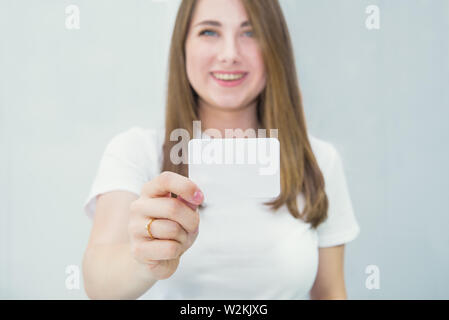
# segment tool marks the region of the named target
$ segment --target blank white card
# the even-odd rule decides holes
[[[221,139],[214,138],[210,139],[193,139],[188,142],[188,162],[189,178],[198,185],[205,195],[205,203],[228,201],[234,198],[276,198],[280,192],[280,149],[279,140],[275,138],[231,138]]]

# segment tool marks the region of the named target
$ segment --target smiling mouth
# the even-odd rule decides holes
[[[228,81],[230,82],[239,80],[246,76],[247,74],[246,72],[238,73],[220,73],[212,72],[211,74],[215,79],[223,81]]]

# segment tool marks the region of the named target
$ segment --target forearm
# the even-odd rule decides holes
[[[83,268],[84,284],[87,295],[92,299],[136,299],[152,287],[157,280],[150,278],[149,273],[145,270],[145,266],[137,262],[132,256],[129,244],[118,244],[116,245],[95,245],[88,247],[85,253],[83,263]]]
[[[310,300],[347,300],[347,296],[345,295],[338,295],[334,296],[310,296]]]
[[[347,297],[346,290],[335,290],[332,292],[316,292],[319,290],[311,290],[309,294],[310,301],[311,300],[345,300],[349,299]]]

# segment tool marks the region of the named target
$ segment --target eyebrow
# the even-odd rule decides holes
[[[206,25],[220,27],[221,25],[221,23],[217,21],[211,20],[205,20],[195,25],[194,27],[202,25]],[[245,21],[243,22],[242,22],[240,27],[243,27],[250,26],[250,22],[249,21]]]

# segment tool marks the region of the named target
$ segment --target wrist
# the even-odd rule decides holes
[[[152,274],[152,273],[150,269],[151,265],[139,262],[133,256],[132,258],[133,264],[135,265],[134,269],[136,270],[136,273],[139,279],[150,286],[152,286],[157,280]]]

